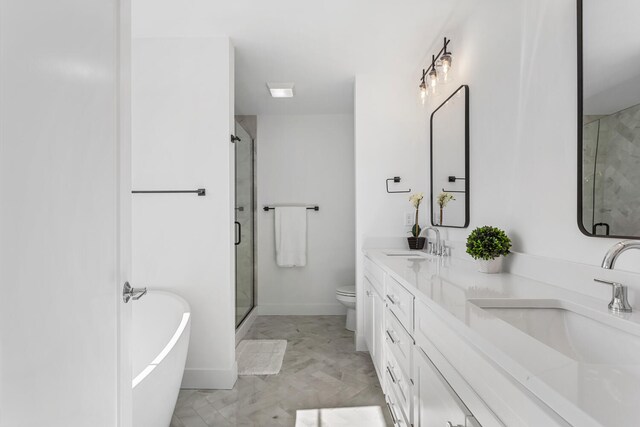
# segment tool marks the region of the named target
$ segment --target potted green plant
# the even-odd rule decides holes
[[[466,252],[477,261],[479,271],[485,273],[499,273],[502,268],[502,261],[506,255],[510,254],[511,241],[504,231],[498,228],[490,226],[477,227],[467,238],[466,247]]]
[[[411,232],[412,236],[408,238],[409,249],[423,249],[426,239],[425,237],[420,237],[421,229],[419,225],[419,208],[421,203],[424,198],[424,193],[417,193],[410,196],[409,200],[415,209],[415,222],[412,227]]]
[[[439,205],[440,211],[440,221],[439,223],[442,227],[443,223],[443,213],[444,209],[449,202],[452,201],[456,200],[453,194],[446,192],[442,192],[438,195],[437,200],[437,204]]]

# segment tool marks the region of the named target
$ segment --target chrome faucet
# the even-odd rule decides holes
[[[434,227],[428,227],[423,229],[420,235],[425,234],[429,243],[428,234],[428,230],[433,230],[436,235],[436,240],[435,245],[430,244],[428,248],[428,253],[434,255],[442,255],[442,251],[440,233],[438,229]]]
[[[597,282],[607,284],[612,286],[612,299],[608,306],[609,310],[613,312],[621,312],[625,313],[632,312],[632,308],[627,299],[627,287],[619,283],[597,279],[593,279]],[[626,240],[617,243],[608,250],[602,262],[601,268],[606,269],[613,269],[617,259],[621,254],[630,249],[636,249],[640,250],[640,241]]]
[[[615,265],[616,260],[620,255],[628,250],[633,249],[640,249],[640,241],[632,240],[626,240],[617,243],[610,248],[606,254],[602,262],[602,268],[607,269],[613,269]]]

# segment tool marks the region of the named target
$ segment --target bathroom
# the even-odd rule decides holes
[[[523,0],[368,2],[231,2],[124,0],[96,2],[0,0],[0,281],[2,285],[0,341],[0,427],[63,426],[181,427],[204,426],[617,426],[637,424],[640,354],[639,149],[639,6],[631,0]],[[501,243],[487,256],[486,234]]]

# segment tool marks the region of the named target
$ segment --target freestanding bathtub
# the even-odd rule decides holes
[[[133,305],[132,334],[133,366],[133,427],[168,427],[174,410],[182,379],[188,349],[190,330],[190,307],[184,299],[172,293],[160,291],[150,291]]]

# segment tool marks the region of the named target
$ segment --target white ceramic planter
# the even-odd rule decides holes
[[[504,256],[499,257],[491,260],[476,260],[478,267],[478,271],[484,273],[493,274],[500,273],[502,269],[503,260]]]

